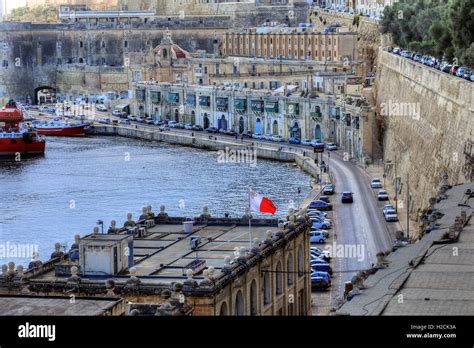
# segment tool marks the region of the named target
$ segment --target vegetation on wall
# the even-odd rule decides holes
[[[392,34],[395,43],[403,48],[437,57],[444,57],[450,61],[456,58],[462,64],[474,67],[474,2],[470,0],[401,0],[390,7],[386,7],[381,25],[382,32]]]
[[[8,20],[12,21],[29,22],[44,22],[49,23],[58,21],[58,10],[56,6],[41,6],[39,7],[30,8],[28,7],[20,7],[13,9],[9,16],[8,15]]]

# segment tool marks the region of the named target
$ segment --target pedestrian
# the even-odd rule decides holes
[[[241,135],[241,143],[243,143],[244,137],[245,136]]]

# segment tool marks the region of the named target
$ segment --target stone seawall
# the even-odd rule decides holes
[[[143,129],[138,129],[126,127],[108,126],[96,126],[89,129],[88,134],[95,135],[116,136],[153,141],[162,142],[174,145],[187,146],[213,151],[226,150],[243,150],[247,149],[256,150],[256,154],[257,158],[286,162],[294,162],[304,171],[313,177],[317,177],[321,170],[315,165],[312,152],[291,149],[283,146],[282,152],[271,146],[265,146],[265,143],[256,142],[253,147],[248,144],[237,144],[230,139],[228,141],[204,139],[186,134],[175,134]],[[306,156],[302,156],[304,152]]]
[[[395,161],[397,166],[397,176],[401,178],[402,190],[400,198],[406,202],[406,183],[408,174],[412,199],[410,210],[413,218],[428,205],[429,198],[434,197],[441,182],[443,173],[448,173],[450,185],[472,181],[472,149],[474,122],[474,83],[455,77],[382,50],[378,53],[378,67],[376,83],[377,104],[379,119],[384,132],[384,154],[386,165],[388,176],[393,179],[395,175]]]

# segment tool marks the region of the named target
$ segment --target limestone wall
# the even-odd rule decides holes
[[[391,160],[393,165],[387,166],[389,177],[394,178],[395,159],[397,163],[397,176],[401,177],[403,193],[399,197],[406,201],[406,183],[408,173],[413,202],[411,207],[412,217],[416,217],[419,210],[427,207],[428,200],[436,194],[443,172],[448,172],[450,184],[462,183],[471,181],[472,169],[469,144],[473,142],[474,114],[474,83],[457,78],[393,54],[380,50],[376,83],[376,94],[379,118],[383,127],[384,135],[384,157],[386,162]],[[405,105],[412,105],[415,112],[396,113],[396,105],[409,110]]]

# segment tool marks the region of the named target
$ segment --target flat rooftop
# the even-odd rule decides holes
[[[160,223],[149,229],[146,238],[135,238],[133,244],[134,267],[136,271],[135,275],[146,280],[150,284],[160,284],[182,281],[187,279],[185,273],[191,263],[197,259],[205,262],[206,269],[212,265],[215,269],[214,277],[219,277],[222,271],[225,256],[229,256],[233,259],[237,255],[236,251],[243,247],[250,249],[250,240],[257,238],[261,241],[266,240],[266,231],[278,232],[278,219],[261,219],[259,224],[253,222],[250,239],[249,226],[241,223],[239,218],[240,223],[214,224],[195,224],[192,233],[184,233],[182,222],[176,223]],[[36,280],[51,281],[57,279],[54,269],[32,278]],[[111,276],[83,276],[83,278],[98,279],[102,278],[120,280],[125,280],[129,278],[129,273]],[[191,237],[200,237],[201,241],[196,251],[191,248]],[[204,279],[201,274],[196,274],[194,280]],[[128,235],[116,235],[110,239],[121,237],[128,237]],[[89,236],[83,238],[81,242],[90,240]],[[69,262],[61,262],[65,264]]]
[[[122,305],[123,300],[115,298],[93,298],[75,297],[73,304],[70,297],[43,296],[11,295],[0,295],[0,316],[98,316],[103,315]]]
[[[439,227],[423,237],[421,241],[398,250],[387,258],[390,267],[378,271],[373,275],[368,277],[364,284],[367,288],[362,293],[346,303],[339,309],[338,314],[365,315],[474,315],[474,243],[474,228],[473,207],[474,199],[465,194],[467,188],[474,192],[474,184],[462,184],[454,187],[446,193],[449,199],[441,200],[434,208],[446,215],[437,220]],[[458,241],[453,243],[439,243],[443,236],[454,223],[455,216],[460,215],[461,211],[466,211],[469,221],[460,234]],[[403,302],[399,301],[399,295],[403,295]],[[410,260],[414,262],[414,267],[409,265]]]

